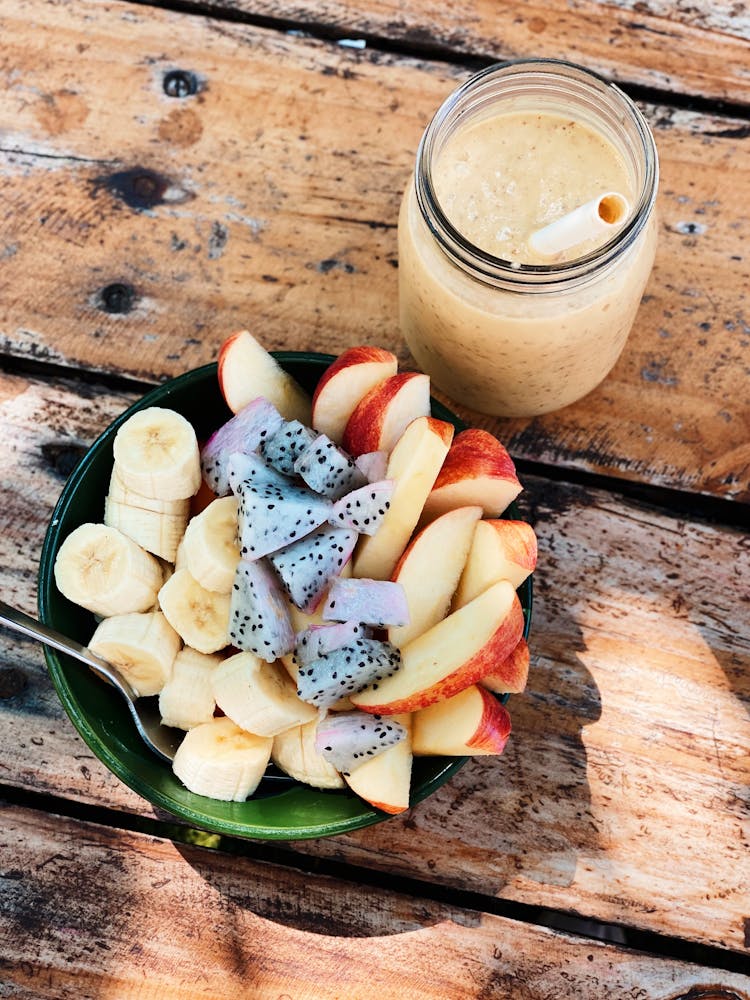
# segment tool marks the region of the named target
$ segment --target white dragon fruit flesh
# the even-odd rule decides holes
[[[253,562],[241,560],[236,570],[230,602],[229,637],[232,644],[242,650],[251,652],[268,663],[294,650],[295,634],[289,615],[287,602],[279,581],[266,561],[261,559]]]
[[[318,752],[343,774],[349,774],[359,766],[403,740],[407,735],[406,730],[401,724],[390,718],[356,712],[331,713],[317,726],[315,746]]]
[[[353,459],[349,456],[324,434],[319,434],[300,456],[295,463],[295,471],[311,489],[318,493],[336,500],[352,490],[366,484],[366,477],[356,466]]]
[[[395,480],[383,480],[359,488],[347,494],[334,503],[331,515],[331,523],[352,528],[360,534],[374,535],[382,522],[388,510],[395,485]]]
[[[370,638],[354,640],[319,657],[306,665],[300,665],[297,678],[297,694],[303,700],[319,708],[329,708],[342,698],[355,694],[395,673],[401,666],[401,655],[398,649],[388,642]]]
[[[266,437],[273,435],[282,425],[283,419],[274,406],[263,397],[258,397],[250,402],[233,417],[225,423],[208,439],[201,452],[201,466],[202,474],[207,486],[218,496],[228,495],[230,491],[228,476],[228,463],[231,456],[237,452],[248,453],[255,451]]]
[[[410,618],[406,594],[402,585],[398,582],[374,580],[363,578],[336,579],[332,581],[322,614],[323,619],[327,621],[360,621],[375,628],[396,627],[410,623]]]
[[[357,532],[352,528],[324,525],[305,537],[272,553],[268,557],[292,602],[302,611],[310,613],[316,610],[325,594],[332,579],[338,576],[351,557],[357,540]]]

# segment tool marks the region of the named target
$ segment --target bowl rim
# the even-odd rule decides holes
[[[263,840],[298,840],[319,838],[351,832],[392,818],[391,814],[376,809],[360,798],[361,811],[348,818],[282,828],[260,824],[251,825],[228,818],[214,819],[196,808],[184,804],[142,778],[103,742],[88,721],[86,714],[79,705],[66,678],[63,662],[73,662],[70,658],[45,645],[43,649],[47,668],[57,694],[74,727],[90,750],[124,784],[151,804],[196,827],[216,834]],[[216,361],[189,370],[154,387],[131,404],[102,431],[87,449],[64,484],[49,521],[40,554],[38,574],[38,609],[40,620],[45,624],[54,625],[51,596],[54,585],[54,558],[61,543],[61,527],[93,462],[110,444],[119,427],[134,413],[150,405],[168,405],[165,395],[218,373]],[[470,758],[465,757],[445,758],[446,764],[411,793],[409,807],[427,798],[452,777]],[[337,356],[318,352],[270,351],[271,355],[281,364],[311,364],[328,366]],[[468,426],[443,404],[431,397],[431,412],[439,419],[449,420],[459,432]],[[289,788],[275,794],[275,799],[280,802],[285,797],[298,798],[322,791],[296,782]],[[525,589],[524,638],[528,637],[532,617],[533,583],[530,575]],[[506,702],[509,695],[503,695],[501,701]]]

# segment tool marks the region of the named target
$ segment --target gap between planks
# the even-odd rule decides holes
[[[708,945],[686,941],[677,937],[589,919],[573,913],[485,895],[348,863],[310,855],[269,842],[247,840],[214,834],[184,825],[177,821],[156,819],[0,784],[0,803],[147,836],[204,849],[210,852],[278,866],[304,874],[334,878],[360,887],[371,888],[480,914],[484,913],[556,931],[585,940],[604,942],[621,949],[703,966],[710,969],[741,973],[747,973],[747,957],[739,953]]]

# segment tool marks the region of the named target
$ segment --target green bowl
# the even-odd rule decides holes
[[[255,839],[282,840],[323,837],[350,831],[389,819],[389,815],[373,808],[348,790],[323,791],[294,782],[263,782],[253,798],[243,802],[223,802],[196,795],[185,789],[166,764],[149,752],[137,734],[122,697],[75,660],[45,646],[45,655],[52,681],[73,724],[93,753],[122,781],[148,801],[192,825],[216,833]],[[101,521],[113,460],[113,440],[118,428],[134,411],[154,405],[173,408],[190,420],[201,440],[231,416],[219,390],[215,363],[188,372],[154,389],[118,417],[91,446],[66,483],[49,524],[42,551],[39,575],[39,613],[43,622],[86,644],[97,625],[92,615],[64,598],[55,587],[53,569],[57,552],[64,539],[81,523]],[[419,802],[445,783],[466,762],[466,758],[431,757],[414,760],[411,803]],[[334,357],[315,353],[279,352],[273,356],[311,393],[318,380]],[[531,578],[518,590],[525,616],[525,636],[529,632],[532,600]],[[433,400],[432,414],[462,429],[465,425],[445,407]]]

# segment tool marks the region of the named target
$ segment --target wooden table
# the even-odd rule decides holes
[[[471,760],[447,786],[402,816],[346,837],[274,846],[203,835],[174,823],[116,780],[79,739],[56,699],[38,646],[0,635],[0,996],[13,998],[250,997],[262,1000],[646,998],[750,997],[750,450],[749,387],[750,20],[745,5],[726,0],[679,5],[653,0],[480,0],[458,5],[419,0],[159,0],[153,3],[0,0],[0,178],[1,478],[0,544],[3,597],[29,613],[35,610],[37,564],[46,523],[67,474],[97,433],[149,385],[214,358],[224,336],[240,324],[254,329],[267,347],[337,351],[353,343],[379,343],[410,364],[397,327],[396,212],[421,132],[441,100],[475,68],[503,58],[538,55],[574,59],[618,81],[640,103],[654,130],[661,158],[660,241],[656,266],[626,351],[609,379],[582,402],[544,418],[502,421],[458,411],[496,433],[515,455],[527,489],[521,502],[540,539],[529,693],[513,699],[514,735],[503,757]]]

